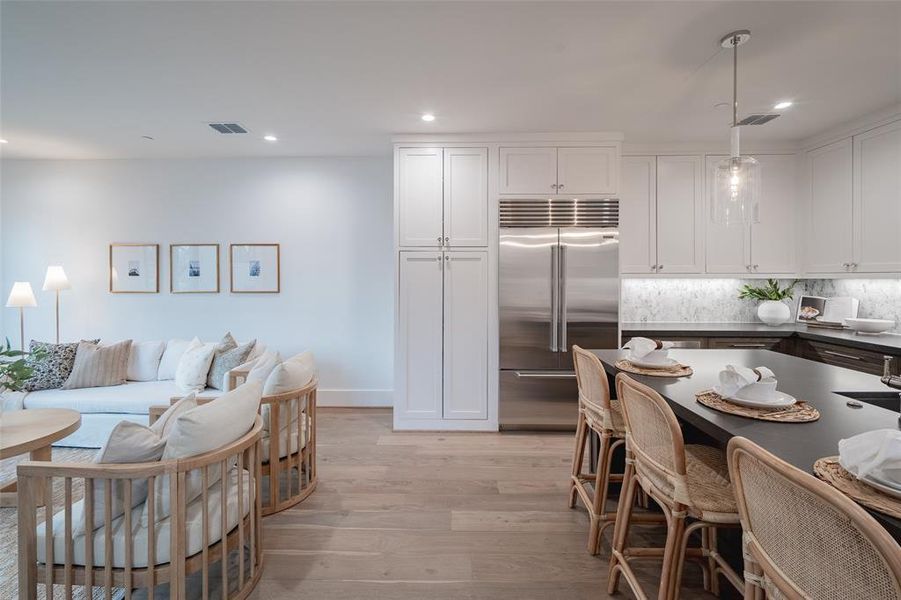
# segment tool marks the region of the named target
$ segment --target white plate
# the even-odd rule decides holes
[[[859,479],[868,485],[869,485],[897,499],[901,499],[901,489],[892,485],[887,484],[870,477],[864,477]]]
[[[754,399],[744,398],[738,395],[724,397],[729,401],[739,405],[755,408],[786,408],[798,402],[793,396],[783,392],[776,391],[771,399],[764,401]],[[718,390],[718,388],[714,388],[714,391],[723,396]]]
[[[848,318],[844,320],[850,328],[861,333],[870,333],[875,334],[884,332],[894,327],[895,321],[892,320],[853,318]]]
[[[679,366],[679,362],[671,358],[667,358],[662,362],[650,362],[629,356],[626,360],[627,360],[635,366],[650,369],[670,369]]]

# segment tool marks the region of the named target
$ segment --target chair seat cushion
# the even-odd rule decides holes
[[[25,409],[46,408],[67,408],[83,413],[101,413],[148,414],[150,407],[154,405],[168,405],[172,397],[185,395],[176,386],[173,380],[159,381],[131,382],[118,386],[75,389],[71,390],[53,389],[30,392],[24,398]],[[197,398],[213,398],[223,395],[221,391],[208,388],[197,394]]]
[[[202,551],[204,545],[210,546],[222,538],[221,525],[221,481],[209,487],[207,503],[208,507],[208,535],[205,545],[203,538],[202,497],[195,499],[186,506],[186,558]],[[133,541],[132,567],[139,568],[148,566],[148,528],[142,525],[141,513],[146,505],[142,504],[131,510],[131,522]],[[170,517],[155,522],[155,565],[161,565],[170,562]],[[126,544],[125,515],[111,521],[112,541],[112,567],[125,567],[125,552]],[[238,502],[238,470],[234,468],[230,471],[226,503],[226,519],[228,533],[236,527],[239,519]],[[53,516],[53,562],[58,565],[65,562],[65,510],[59,510]],[[103,526],[93,531],[93,566],[104,565],[106,560],[106,528]],[[249,515],[254,487],[251,473],[243,470],[243,516]],[[85,535],[73,536],[73,565],[85,565]],[[38,562],[44,563],[46,559],[45,526],[41,522],[36,528]],[[83,517],[84,507],[83,500],[72,505],[73,524]]]
[[[296,428],[292,428],[290,435],[290,442],[291,454],[296,453],[299,448],[306,447],[307,439],[307,428],[309,424],[309,418],[304,415],[304,423],[301,428],[300,439],[300,443],[298,446],[298,436]],[[263,433],[261,440],[263,462],[269,462],[270,458],[270,447],[271,441],[270,432],[267,431]],[[283,427],[279,439],[279,458],[284,458],[288,456],[288,437],[286,429]]]

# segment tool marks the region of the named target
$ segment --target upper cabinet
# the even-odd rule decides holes
[[[796,225],[796,159],[794,155],[757,155],[761,170],[761,193],[758,210],[759,222],[747,225],[729,226],[718,225],[708,221],[706,225],[706,272],[722,274],[793,274],[797,272],[796,249],[797,244]],[[707,156],[706,215],[712,200],[716,165],[726,156]]]
[[[621,273],[656,273],[657,258],[656,237],[656,192],[657,188],[655,156],[631,156],[622,158],[621,178],[620,211],[620,257]]]
[[[396,156],[396,189],[398,245],[402,247],[488,246],[488,156],[486,148],[448,148],[398,148]]]
[[[584,147],[500,147],[500,162],[499,193],[505,195],[546,195],[550,194],[613,195],[618,192],[618,146],[592,146]]]
[[[872,130],[854,137],[853,238],[853,256],[854,272],[901,272],[901,120]]]
[[[807,174],[809,185],[807,216],[807,242],[806,271],[812,273],[901,273],[901,185],[901,121],[897,121],[807,152]]]

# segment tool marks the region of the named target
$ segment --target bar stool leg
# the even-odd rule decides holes
[[[623,553],[626,543],[637,484],[631,459],[627,457],[620,497],[617,509],[611,552],[607,593],[612,594],[617,592],[621,568],[618,563],[625,561]]]
[[[601,528],[601,514],[606,513],[605,503],[607,496],[607,490],[611,465],[610,455],[611,445],[611,435],[607,432],[603,432],[600,436],[600,446],[598,452],[598,457],[594,489],[593,505],[589,507],[591,520],[588,544],[588,551],[595,556],[599,551]]]
[[[685,512],[681,510],[673,510],[667,520],[668,529],[664,552],[660,587],[658,595],[659,600],[671,600],[674,596],[674,586],[679,584],[675,582],[679,565],[678,560],[682,553],[683,536],[685,528]],[[677,504],[676,509],[681,507]]]
[[[580,485],[579,480],[581,473],[584,456],[584,452],[588,429],[586,420],[584,415],[580,410],[578,418],[575,445],[573,457],[572,472],[568,505],[569,509],[575,507],[577,495],[576,486]]]

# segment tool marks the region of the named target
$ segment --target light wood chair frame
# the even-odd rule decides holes
[[[756,536],[750,523],[748,506],[740,462],[742,455],[750,456],[793,484],[817,497],[847,517],[851,525],[859,531],[874,547],[884,560],[886,566],[895,576],[897,597],[901,599],[901,549],[884,527],[852,500],[831,486],[798,469],[743,437],[733,437],[727,447],[728,462],[742,526],[746,576],[744,595],[745,599],[760,599],[767,595],[780,596],[786,600],[804,600],[810,596],[797,587],[766,551]],[[817,564],[821,569],[825,566]]]
[[[686,525],[691,507],[659,489],[647,475],[644,469],[654,469],[657,473],[667,470],[636,446],[630,434],[631,430],[626,388],[630,388],[652,399],[669,427],[673,443],[673,464],[676,477],[684,481],[687,475],[687,466],[684,441],[678,420],[663,398],[654,390],[620,372],[616,377],[617,397],[621,404],[626,426],[626,464],[623,487],[618,506],[613,538],[608,581],[608,595],[617,592],[620,575],[624,577],[639,600],[648,598],[630,564],[633,560],[662,559],[663,563],[658,599],[663,600],[679,599],[683,567],[686,560],[696,561],[702,569],[704,589],[719,596],[719,575],[723,575],[740,593],[744,590],[744,582],[719,553],[717,547],[717,527],[738,527],[737,514],[734,522],[710,522],[698,519]],[[664,548],[627,546],[630,525],[634,523],[633,508],[638,490],[643,491],[662,508],[667,527],[667,537]],[[701,538],[701,547],[688,547],[690,536],[698,530]]]
[[[318,482],[316,454],[317,437],[316,414],[318,379],[315,375],[308,384],[301,388],[277,395],[262,396],[260,412],[264,406],[269,406],[270,419],[269,428],[269,460],[264,462],[261,454],[262,475],[268,479],[268,493],[263,500],[263,517],[287,509],[301,502],[314,491]],[[279,458],[283,423],[291,424],[292,420],[295,424],[298,447],[298,451],[290,452],[290,432],[286,426],[288,455]],[[229,372],[229,389],[234,389],[245,380],[249,372],[233,370]],[[292,470],[297,473],[296,486],[293,482]],[[286,482],[283,490],[281,484],[283,477]],[[291,415],[292,403],[295,413]],[[301,440],[307,443],[301,446]]]
[[[209,599],[210,565],[236,549],[238,560],[237,589],[226,598],[233,600],[247,598],[259,580],[263,566],[261,518],[261,471],[259,458],[262,423],[259,415],[250,431],[229,445],[195,457],[133,464],[62,463],[28,461],[18,464],[19,499],[18,512],[18,570],[20,599],[37,600],[39,582],[45,585],[45,597],[52,600],[55,584],[64,586],[62,597],[71,600],[74,586],[82,586],[86,597],[91,598],[94,587],[101,587],[109,599],[114,588],[124,588],[126,600],[131,598],[134,589],[146,588],[149,600],[154,598],[154,586],[169,582],[169,599],[182,600],[186,595],[186,577],[201,572],[203,600]],[[125,567],[112,567],[113,542],[111,531],[112,489],[114,482],[123,482],[124,506],[131,506],[132,489],[136,482],[146,481],[150,491],[156,489],[156,480],[168,475],[168,499],[173,510],[170,516],[170,563],[156,564],[156,527],[148,527],[147,567],[131,567],[135,557],[131,510],[124,513],[125,545]],[[238,515],[244,515],[244,485],[252,502],[247,513],[231,530],[227,531],[228,482],[222,479],[220,528],[224,538],[190,556],[186,556],[186,477],[192,471],[202,472],[202,536],[208,540],[209,523],[208,488],[211,467],[219,467],[224,474],[234,464],[242,465],[237,477]],[[84,535],[85,565],[73,565],[73,480],[83,479],[85,491],[95,489],[94,484],[101,482],[105,495],[103,525],[105,555],[104,564],[93,565],[93,535]],[[63,557],[54,557],[53,534],[53,484],[61,478],[64,488],[65,551]],[[44,511],[45,564],[37,561],[37,538],[38,514]],[[94,531],[94,494],[85,493],[85,531]],[[149,523],[155,523],[155,493],[149,493],[146,504]],[[229,590],[229,568],[220,568],[222,590]],[[46,504],[41,508],[38,496],[42,490]],[[246,482],[243,468],[254,475]],[[249,551],[249,563],[245,566],[245,550]]]

